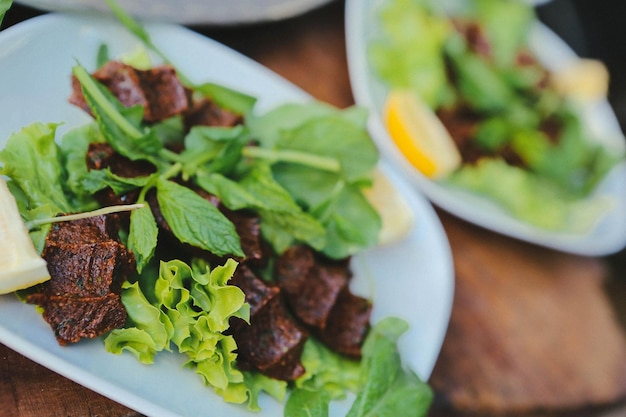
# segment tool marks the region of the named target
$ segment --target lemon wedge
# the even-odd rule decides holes
[[[372,187],[365,189],[364,194],[370,203],[377,211],[381,217],[382,225],[378,241],[378,245],[388,245],[400,240],[410,232],[414,223],[414,213],[406,200],[398,190],[384,174],[379,169],[374,172],[373,184]]]
[[[411,164],[427,177],[434,178],[442,178],[460,166],[461,162],[461,156],[451,136],[434,112],[411,91],[403,90],[392,90],[388,96],[383,109],[385,125],[392,139],[398,148]]]
[[[552,83],[559,92],[584,102],[594,101],[605,98],[608,94],[609,78],[609,72],[603,62],[593,59],[582,58],[573,61],[563,68],[557,70],[552,73]]]
[[[9,190],[4,180],[0,177],[0,294],[4,294],[29,287],[45,281],[50,278],[45,262],[36,251],[28,232],[19,213],[15,199]]]

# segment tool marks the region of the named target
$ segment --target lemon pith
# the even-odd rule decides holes
[[[461,156],[451,136],[433,111],[420,101],[418,97],[412,92],[403,90],[394,90],[388,96],[383,109],[385,124],[389,134],[397,147],[407,160],[424,175],[431,178],[442,178],[460,166],[461,162]]]
[[[0,178],[0,294],[4,294],[29,287],[49,279],[46,263],[35,250],[31,239],[19,213],[15,199],[9,190],[4,180]]]

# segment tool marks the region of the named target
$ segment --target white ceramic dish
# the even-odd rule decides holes
[[[182,358],[175,354],[158,354],[155,365],[143,366],[129,354],[118,356],[105,352],[102,340],[85,341],[70,347],[59,347],[51,330],[32,305],[23,304],[12,295],[0,296],[0,342],[51,369],[126,406],[153,417],[176,416],[252,416],[244,407],[226,404],[190,370],[181,368]],[[403,316],[410,324],[410,331],[401,338],[400,347],[403,358],[422,378],[428,378],[436,361],[447,328],[452,302],[454,275],[450,249],[443,229],[431,205],[388,168],[386,173],[406,198],[415,215],[416,223],[407,238],[391,246],[377,248],[354,259],[355,289],[375,291],[373,320],[390,315]],[[0,148],[11,133],[32,122],[65,122],[59,133],[90,120],[84,113],[67,102],[70,92],[70,71],[77,59],[90,70],[95,60],[97,48],[103,42],[108,43],[113,56],[132,50],[139,43],[116,23],[108,20],[48,14],[17,25],[0,33],[0,135]],[[162,24],[146,25],[157,45],[194,81],[214,81],[245,91],[259,98],[258,107],[263,111],[281,103],[309,100],[306,94],[267,69],[213,41],[178,26]],[[259,416],[282,416],[282,405],[265,396],[260,403],[264,411]],[[333,403],[332,416],[344,415],[350,401]]]
[[[382,122],[381,111],[387,90],[373,72],[368,62],[367,51],[368,41],[376,35],[379,25],[375,10],[381,4],[382,0],[346,0],[346,41],[350,76],[355,101],[371,110],[370,131],[382,153],[408,177],[434,204],[459,217],[488,229],[542,246],[576,254],[594,256],[606,255],[621,250],[626,244],[626,163],[620,166],[612,172],[598,189],[598,193],[608,196],[614,203],[611,210],[605,214],[593,230],[585,234],[575,234],[546,231],[515,219],[491,201],[476,195],[433,182],[414,169],[392,143]],[[585,120],[591,130],[616,152],[623,152],[626,142],[611,107],[606,100],[586,108],[584,115]],[[558,69],[577,57],[573,51],[557,36],[544,26],[536,24],[531,35],[531,45],[541,61],[549,68]]]
[[[182,0],[124,0],[120,2],[129,13],[140,19],[187,24],[225,26],[248,24],[281,20],[302,14],[328,3],[333,0]],[[18,0],[17,2],[37,9],[61,12],[76,11],[104,13],[108,12],[108,7],[103,0]]]

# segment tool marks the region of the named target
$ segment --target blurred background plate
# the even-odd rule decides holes
[[[414,168],[393,143],[384,125],[382,110],[388,87],[375,75],[370,63],[367,51],[369,43],[381,29],[376,9],[386,0],[346,0],[346,12],[345,16],[347,57],[351,85],[356,103],[371,110],[369,129],[383,156],[400,169],[432,203],[457,217],[493,231],[545,247],[575,254],[589,256],[605,256],[626,248],[626,162],[619,164],[596,189],[595,193],[612,200],[613,205],[600,219],[591,231],[580,233],[571,233],[542,229],[514,217],[492,201],[478,194],[455,188],[445,183],[432,181]],[[555,71],[580,58],[570,46],[547,26],[538,21],[532,27],[529,42],[532,51],[546,68]],[[587,128],[617,154],[623,154],[626,142],[618,120],[608,101],[602,100],[585,107],[581,116]]]
[[[128,12],[140,19],[173,22],[192,25],[204,25],[227,26],[280,20],[299,15],[328,3],[334,0],[125,0],[121,3]],[[108,7],[103,0],[20,0],[15,2],[41,10],[58,11],[108,12]]]

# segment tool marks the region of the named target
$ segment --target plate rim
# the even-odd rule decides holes
[[[245,13],[233,13],[215,18],[188,12],[173,17],[165,10],[154,12],[142,17],[142,21],[167,22],[188,25],[200,25],[205,26],[226,27],[240,25],[248,25],[280,21],[296,17],[327,5],[335,0],[288,0],[269,5],[264,14],[256,15]],[[45,12],[66,13],[108,14],[108,7],[101,2],[88,2],[82,1],[73,6],[68,4],[59,4],[53,0],[44,0],[43,2],[35,0],[14,0],[19,4]],[[145,4],[126,2],[126,6],[131,13],[138,16],[144,8]],[[239,0],[238,7],[229,7],[228,10],[242,10],[242,6],[246,6],[246,0]],[[207,8],[212,5],[206,4]]]

